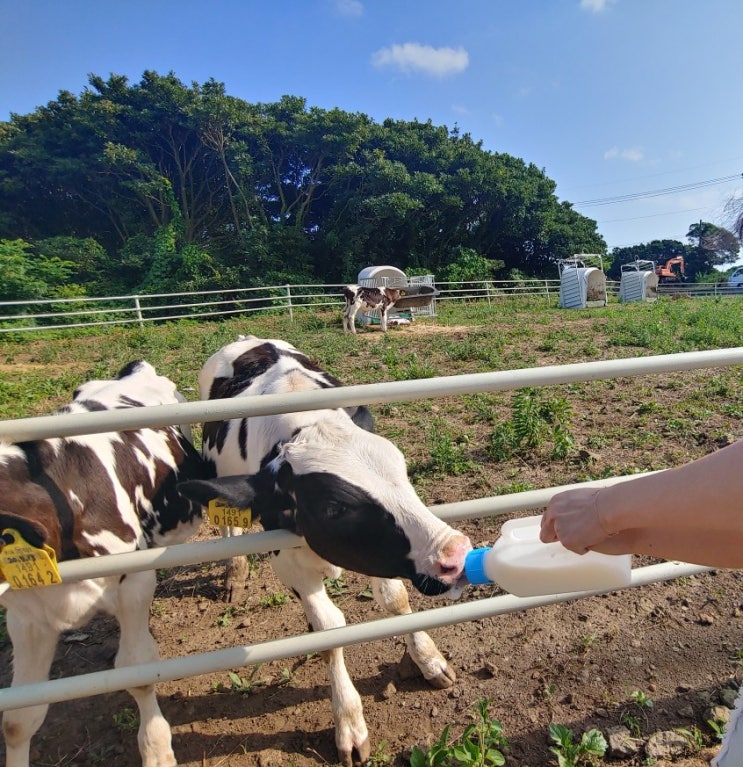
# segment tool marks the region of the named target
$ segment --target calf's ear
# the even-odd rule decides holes
[[[261,489],[257,486],[261,483],[258,475],[249,476],[239,475],[222,477],[208,480],[190,480],[178,484],[178,491],[184,496],[205,506],[213,499],[221,499],[239,508],[249,508]]]

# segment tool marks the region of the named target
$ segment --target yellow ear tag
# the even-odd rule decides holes
[[[13,537],[13,542],[3,545],[0,551],[0,565],[4,578],[12,589],[22,589],[57,584],[62,582],[57,565],[56,554],[52,548],[45,544],[40,548],[35,547],[26,542],[15,529],[7,529],[2,532],[2,536],[9,535]]]
[[[250,528],[252,524],[252,514],[250,508],[242,509],[236,507],[232,507],[224,500],[218,498],[213,499],[209,502],[207,515],[210,522],[214,525],[231,527]]]

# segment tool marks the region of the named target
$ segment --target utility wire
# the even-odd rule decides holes
[[[675,215],[679,215],[691,212],[701,211],[714,212],[716,208],[708,206],[703,206],[687,209],[668,211],[659,213],[615,219],[605,219],[596,221],[597,224],[616,223],[659,217]]]
[[[733,175],[666,188],[652,191],[640,192],[623,195],[619,195],[611,197],[599,198],[573,203],[576,206],[596,206],[613,204],[655,197],[683,192],[731,182],[740,179],[743,174]]]

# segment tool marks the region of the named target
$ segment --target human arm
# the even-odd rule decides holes
[[[559,540],[568,548],[581,554],[590,549],[610,554],[633,553],[720,567],[743,567],[743,440],[678,468],[600,488],[577,488],[554,496],[543,515],[541,538],[544,542]]]

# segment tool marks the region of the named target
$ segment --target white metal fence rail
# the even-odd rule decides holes
[[[0,333],[53,330],[135,324],[141,327],[146,323],[191,319],[215,318],[266,312],[286,314],[293,319],[295,310],[312,311],[340,308],[343,304],[341,284],[287,284],[266,287],[163,294],[151,294],[0,302]],[[436,300],[490,300],[506,296],[529,296],[544,297],[548,302],[559,294],[559,280],[512,280],[506,281],[445,282],[435,284],[440,293]],[[411,283],[417,279],[411,276]]]
[[[136,324],[142,328],[146,323],[173,321],[180,319],[207,319],[268,312],[286,314],[293,320],[295,311],[329,310],[343,306],[341,284],[286,284],[265,287],[178,293],[48,299],[0,302],[0,333],[25,332]],[[557,303],[560,287],[560,279],[523,279],[434,283],[438,291],[436,301],[492,301],[507,297],[531,297]],[[682,283],[658,285],[658,295],[686,295],[691,297],[740,295],[741,290],[722,283]],[[619,296],[619,281],[606,280],[607,296]]]
[[[743,347],[729,349],[449,377],[338,388],[329,390],[144,408],[137,410],[60,415],[0,422],[0,439],[13,441],[163,425],[362,404],[398,401],[591,380],[743,364]],[[508,595],[445,606],[408,615],[386,618],[330,630],[211,652],[0,690],[0,710],[59,701],[225,670],[345,646],[570,600],[602,591],[590,591],[523,599]],[[207,541],[60,564],[63,580],[72,580],[221,559],[240,553],[254,553],[303,544],[301,538],[279,531],[250,534],[227,540]],[[432,507],[432,511],[447,521],[502,514],[544,506],[552,495],[566,488],[556,487]],[[664,563],[632,570],[632,587],[703,572],[710,568],[680,563]],[[630,479],[623,477],[586,484],[599,485]]]

